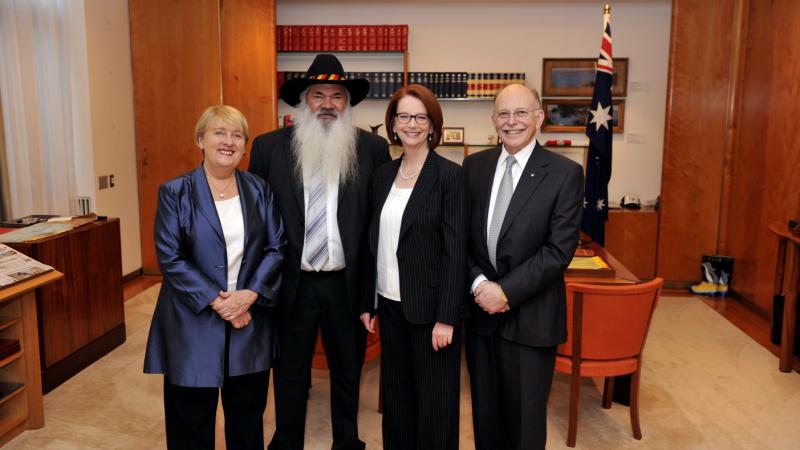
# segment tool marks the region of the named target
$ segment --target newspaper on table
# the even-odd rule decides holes
[[[47,265],[33,259],[15,250],[4,244],[0,244],[0,287],[5,287],[53,270],[53,267]]]

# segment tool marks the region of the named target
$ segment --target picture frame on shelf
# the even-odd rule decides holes
[[[442,127],[442,145],[464,145],[464,127]]]
[[[591,106],[591,99],[546,99],[542,99],[542,107],[545,112],[545,119],[542,126],[542,132],[566,132],[585,133],[587,121],[591,118],[590,108]],[[625,99],[612,99],[612,133],[624,133],[624,123]]]
[[[592,97],[594,88],[597,58],[543,58],[542,97]],[[612,97],[625,97],[627,93],[629,58],[613,58],[613,64],[614,70],[612,88]]]

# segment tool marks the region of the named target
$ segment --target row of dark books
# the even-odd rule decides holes
[[[406,51],[408,47],[408,25],[278,25],[276,29],[277,51],[358,51],[399,52]]]
[[[517,83],[523,84],[525,80],[525,73],[479,73],[457,72],[408,72],[408,84],[419,84],[427,87],[439,98],[492,98],[496,92],[509,84]],[[371,88],[367,96],[370,99],[387,99],[403,85],[403,72],[346,72],[344,78],[365,78],[369,80]],[[285,80],[306,76],[305,72],[278,72],[277,82],[279,87]]]

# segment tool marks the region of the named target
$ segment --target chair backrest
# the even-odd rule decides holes
[[[657,278],[647,283],[631,285],[596,285],[571,283],[567,285],[567,310],[568,332],[567,342],[558,347],[558,354],[573,356],[574,349],[579,349],[581,360],[610,360],[634,357],[640,354],[643,348],[653,313],[658,300],[664,279]],[[575,346],[573,339],[580,335],[579,346]]]

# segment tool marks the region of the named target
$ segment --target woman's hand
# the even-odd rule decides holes
[[[454,327],[451,325],[445,324],[440,322],[436,322],[433,329],[432,334],[432,341],[433,349],[437,351],[446,347],[452,343]]]
[[[246,312],[259,296],[254,291],[247,289],[225,292],[221,291],[216,299],[209,304],[220,316],[223,320],[231,321]]]
[[[366,330],[370,333],[374,333],[374,326],[376,317],[367,312],[360,314],[360,318],[365,327]]]

